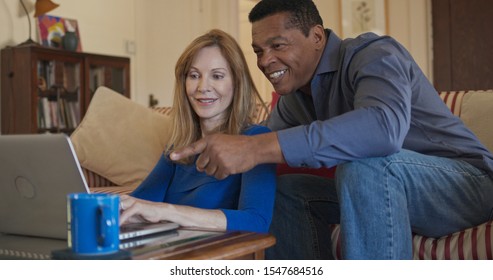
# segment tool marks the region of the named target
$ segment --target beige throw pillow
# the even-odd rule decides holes
[[[463,98],[461,108],[461,118],[467,127],[471,129],[480,140],[488,149],[489,151],[493,151],[493,90],[489,90],[487,91],[482,91],[468,92]]]
[[[95,94],[83,120],[71,136],[75,150],[79,159],[81,166],[98,174],[121,186],[138,186],[153,168],[161,155],[169,138],[169,132],[171,128],[171,122],[170,118],[134,102],[127,98],[105,87],[99,87]]]

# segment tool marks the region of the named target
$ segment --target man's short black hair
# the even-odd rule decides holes
[[[305,36],[308,36],[310,29],[317,24],[323,26],[323,21],[316,6],[312,0],[263,0],[258,3],[255,6],[251,11],[249,15],[249,21],[252,23],[264,19],[265,17],[284,12],[289,13],[290,15],[289,21],[285,27],[287,29],[292,28],[296,28],[302,31]]]

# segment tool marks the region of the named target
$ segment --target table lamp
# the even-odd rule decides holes
[[[60,5],[55,3],[54,3],[50,0],[36,0],[35,7],[35,12],[34,17],[37,17],[46,13],[58,7]],[[31,30],[32,28],[30,19],[29,14],[23,0],[19,0],[27,16],[29,25],[29,39],[19,45],[32,45],[30,44],[39,45],[33,40],[32,39],[32,34]]]

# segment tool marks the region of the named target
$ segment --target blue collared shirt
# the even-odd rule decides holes
[[[285,159],[290,166],[330,167],[345,162],[366,158],[384,156],[406,149],[425,154],[463,160],[493,175],[493,156],[459,118],[453,115],[406,49],[391,37],[367,33],[353,39],[342,40],[333,32],[327,29],[328,41],[311,83],[311,97],[299,91],[280,98],[268,121],[268,126],[273,130],[277,130],[279,142]]]

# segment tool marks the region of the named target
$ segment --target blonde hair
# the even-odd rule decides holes
[[[175,82],[173,108],[171,115],[173,123],[173,128],[168,147],[166,152],[169,153],[176,149],[186,146],[198,140],[202,137],[202,132],[200,126],[199,118],[192,108],[187,96],[186,89],[186,78],[190,69],[193,59],[200,50],[206,47],[217,46],[229,65],[233,78],[233,87],[234,89],[232,102],[228,109],[228,116],[224,124],[218,128],[218,132],[234,135],[241,134],[244,129],[253,123],[254,116],[257,102],[263,104],[262,99],[255,86],[248,68],[247,62],[241,49],[235,39],[225,32],[217,29],[213,29],[207,33],[195,39],[184,51],[178,60],[175,67]],[[185,164],[193,162],[192,157],[179,162]]]

